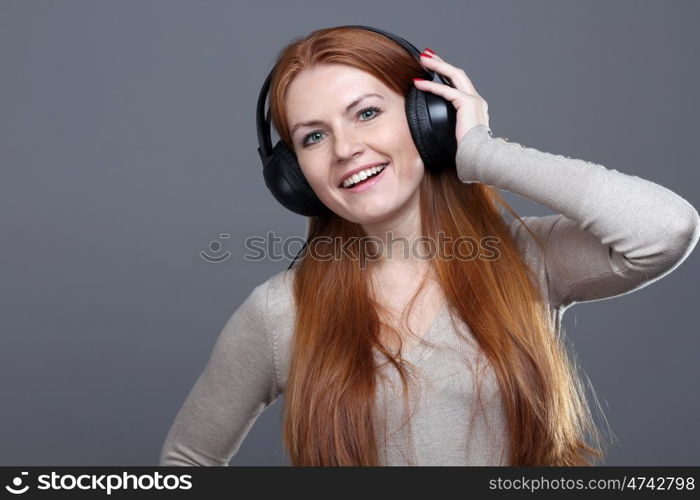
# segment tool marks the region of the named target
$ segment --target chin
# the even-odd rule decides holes
[[[407,208],[406,204],[411,198],[410,196],[405,199],[390,195],[394,194],[389,189],[388,196],[378,191],[372,196],[368,196],[366,200],[355,205],[345,203],[339,204],[335,203],[331,205],[327,204],[335,214],[351,222],[358,224],[373,224],[381,222],[394,216],[400,211]]]
[[[373,208],[372,206],[364,206],[362,212],[362,213],[348,213],[346,219],[359,224],[373,224],[381,222],[393,215],[398,207],[387,207],[385,206]]]

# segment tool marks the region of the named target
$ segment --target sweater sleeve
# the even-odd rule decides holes
[[[666,275],[680,265],[694,248],[700,235],[700,219],[695,208],[684,199],[666,188],[636,176],[625,174],[594,163],[539,151],[492,136],[490,129],[483,124],[469,130],[459,143],[456,158],[458,176],[463,183],[479,182],[523,196],[553,210],[557,215],[524,218],[528,227],[545,242],[544,265],[551,306],[564,308],[576,302],[598,300],[623,294],[641,288]]]
[[[273,350],[267,323],[267,288],[264,284],[257,287],[231,316],[221,331],[205,368],[194,385],[175,419],[163,444],[159,462],[163,466],[226,466],[237,451],[255,421],[265,408],[272,404],[279,394]]]

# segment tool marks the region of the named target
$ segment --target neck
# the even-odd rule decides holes
[[[400,211],[394,216],[374,223],[364,224],[363,228],[368,238],[380,244],[380,253],[376,260],[371,261],[371,267],[378,272],[402,269],[409,271],[422,271],[429,267],[428,248],[422,240],[422,232],[419,201],[415,199],[408,207]]]

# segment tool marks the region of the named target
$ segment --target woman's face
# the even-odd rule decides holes
[[[418,188],[424,174],[424,165],[412,139],[405,114],[404,97],[390,89],[372,75],[352,67],[340,64],[324,64],[313,69],[300,72],[289,86],[285,102],[287,118],[295,153],[305,177],[320,200],[335,213],[348,220],[361,224],[376,223],[397,215],[414,203],[417,207],[419,193]],[[387,163],[382,172],[350,189],[342,185],[348,174],[364,167]],[[363,98],[367,94],[377,94]]]

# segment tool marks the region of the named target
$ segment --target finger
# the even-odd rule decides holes
[[[440,60],[444,60],[443,58],[433,51],[431,50],[433,49],[426,49],[428,48],[424,49],[424,53],[429,53],[432,57]]]
[[[429,69],[435,71],[448,78],[456,86],[454,87],[465,93],[475,95],[479,95],[470,79],[462,69],[456,67],[433,55],[432,57],[421,56],[421,62]]]
[[[432,54],[432,57],[421,56],[421,60],[426,67],[436,72],[449,79],[454,84],[456,88],[468,94],[479,95],[472,82],[463,70],[448,63],[438,56]]]
[[[427,80],[414,80],[414,83],[417,88],[424,91],[429,91],[445,98],[454,104],[457,101],[464,98],[466,94],[460,90],[440,83]]]
[[[422,53],[420,59],[420,60],[426,68],[433,70],[435,69],[431,67],[428,66],[430,65],[425,63],[426,61],[430,61],[435,56],[431,54],[431,57],[425,57]],[[454,83],[451,78],[443,74],[440,74],[447,83],[449,85],[455,88],[457,88],[457,84]],[[465,86],[461,85],[459,85],[463,87]]]

